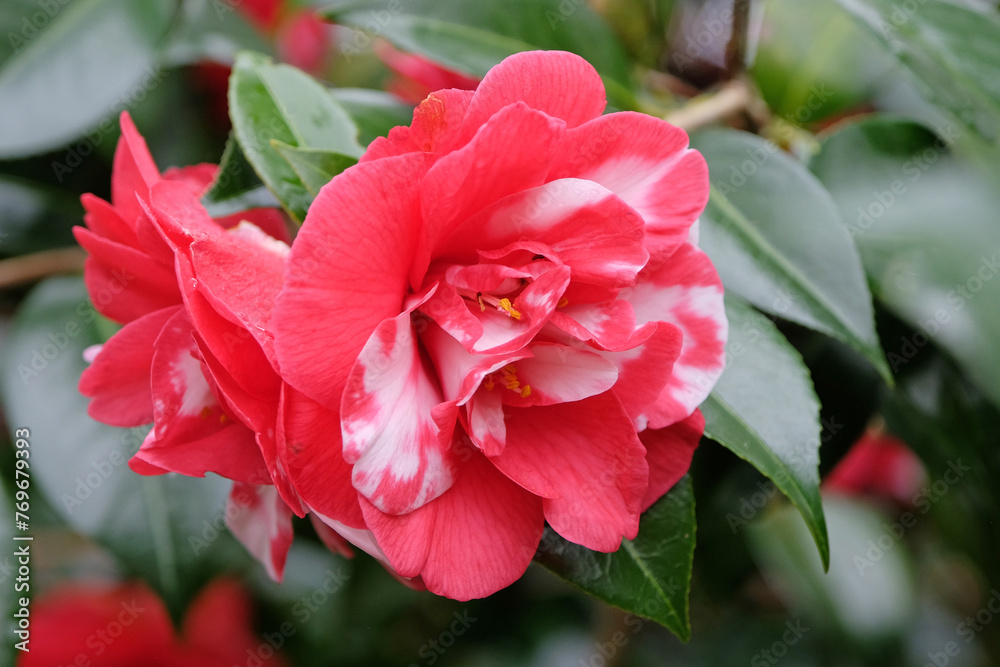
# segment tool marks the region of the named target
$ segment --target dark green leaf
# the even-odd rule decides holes
[[[335,176],[347,168],[357,163],[357,158],[340,153],[318,149],[293,147],[275,140],[271,143],[294,169],[309,192],[315,196],[323,186]]]
[[[1000,140],[1000,79],[995,75],[1000,68],[1000,16],[994,7],[977,11],[957,3],[938,0],[922,0],[918,3],[895,0],[839,0],[849,13],[874,36],[912,75],[928,100],[982,136],[994,142]]]
[[[919,124],[875,115],[863,121],[842,127],[826,139],[811,167],[835,198],[849,231],[857,243],[876,297],[914,328],[911,333],[885,343],[892,371],[903,371],[930,340],[949,351],[996,404],[1000,405],[1000,348],[995,343],[1000,330],[1000,263],[996,254],[1000,247],[1000,230],[995,221],[1000,205],[996,175],[988,169],[998,161],[996,153],[983,154],[981,163],[955,158],[946,142]]]
[[[216,177],[205,196],[208,201],[215,202],[220,202],[242,196],[261,187],[263,184],[246,158],[237,141],[231,133],[224,150]]]
[[[323,86],[301,71],[286,65],[276,65],[260,54],[242,53],[238,57],[230,82],[229,101],[235,135],[247,159],[264,182],[295,220],[302,222],[313,197],[296,172],[271,143],[276,140],[290,146],[321,149],[358,157],[364,151],[357,142],[357,129],[348,115]]]
[[[741,131],[721,130],[696,134],[692,143],[707,157],[713,185],[710,201],[702,220],[702,246],[713,260],[727,289],[745,298],[760,309],[817,330],[845,342],[867,358],[888,383],[893,382],[874,328],[871,298],[856,248],[842,225],[836,204],[818,181],[805,168],[765,140]]]
[[[629,612],[657,621],[685,641],[691,637],[688,604],[696,532],[694,495],[690,478],[686,475],[661,499],[646,511],[641,518],[639,532],[635,540],[624,540],[619,550],[613,553],[595,552],[565,540],[547,527],[536,558],[538,562],[589,594]]]
[[[56,148],[105,122],[98,129],[105,133],[113,132],[112,114],[145,98],[149,90],[159,85],[164,74],[156,65],[156,45],[165,33],[176,4],[175,0],[155,0],[139,3],[122,0],[77,0],[70,3],[17,2],[4,12],[4,19],[13,23],[3,26],[5,57],[0,65],[0,98],[3,102],[3,113],[0,125],[0,158],[24,156]]]
[[[738,300],[730,297],[725,304],[730,328],[726,349],[727,367],[715,388],[701,408],[706,420],[705,434],[750,463],[773,482],[798,508],[818,547],[825,568],[829,563],[829,544],[819,491],[818,465],[820,444],[819,405],[808,371],[799,354],[769,320]]]
[[[103,340],[99,330],[107,328],[87,298],[87,292],[80,278],[53,278],[39,285],[21,306],[3,350],[3,388],[5,413],[11,428],[30,428],[32,488],[41,494],[71,528],[104,544],[132,570],[147,576],[173,602],[197,585],[190,575],[206,568],[217,568],[233,559],[245,558],[223,526],[228,481],[215,477],[196,479],[178,476],[144,477],[131,472],[126,463],[141,443],[148,428],[115,429],[92,420],[86,413],[88,400],[76,390],[84,366],[83,349]]]

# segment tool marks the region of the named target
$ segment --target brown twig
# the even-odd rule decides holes
[[[745,111],[753,102],[754,96],[748,84],[738,79],[729,82],[724,85],[716,92],[696,98],[686,105],[666,115],[665,121],[689,131],[706,126],[729,117],[737,113]]]
[[[59,274],[76,272],[82,270],[86,254],[81,248],[70,247],[44,251],[7,259],[0,261],[0,290],[36,281],[46,277]]]

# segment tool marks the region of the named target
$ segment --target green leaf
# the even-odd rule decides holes
[[[309,192],[315,196],[323,186],[339,173],[357,163],[357,158],[340,153],[318,149],[293,147],[275,140],[271,143],[294,169]]]
[[[271,143],[275,140],[294,147],[321,149],[358,157],[364,151],[357,141],[357,129],[348,115],[324,87],[303,72],[287,65],[276,65],[260,54],[245,52],[238,56],[230,81],[229,96],[230,112],[236,137],[249,163],[294,219],[301,222],[314,197],[292,167]]]
[[[253,169],[232,133],[230,133],[221,159],[216,177],[205,196],[208,201],[219,202],[240,197],[261,187],[263,183]]]
[[[727,366],[715,389],[701,407],[706,420],[705,434],[750,463],[773,482],[799,510],[818,548],[824,567],[829,565],[829,544],[819,491],[818,465],[820,444],[819,405],[808,371],[798,353],[768,319],[737,299],[727,297],[726,308],[729,325],[729,337],[726,348]]]
[[[691,143],[704,154],[709,166],[713,188],[701,225],[701,244],[717,268],[728,291],[738,294],[762,310],[814,329],[840,340],[864,355],[890,385],[892,381],[875,329],[870,295],[857,249],[842,225],[837,206],[825,189],[806,169],[769,142],[748,133],[718,129],[696,135]]]
[[[994,7],[977,10],[941,0],[921,0],[917,3],[894,0],[839,0],[846,10],[863,26],[911,73],[927,99],[983,137],[995,142],[1000,138],[1000,79],[995,75],[1000,68],[1000,16]]]
[[[914,329],[886,343],[889,363],[894,371],[904,371],[929,340],[949,351],[996,404],[1000,406],[1000,348],[995,344],[1000,332],[1000,266],[996,253],[1000,246],[1000,230],[995,222],[1000,200],[995,164],[1000,164],[1000,151],[994,149],[970,160],[952,153],[947,143],[956,137],[940,138],[920,124],[884,116],[875,116],[842,127],[826,138],[811,167],[835,198],[848,229],[858,245],[875,296]]]
[[[459,0],[443,3],[432,0],[413,0],[403,3],[393,0],[343,0],[326,8],[324,15],[337,22],[388,40],[401,49],[424,56],[450,69],[472,76],[481,77],[504,58],[519,51],[542,49],[566,50],[583,56],[605,77],[610,93],[619,95],[622,103],[631,102],[629,64],[623,48],[608,25],[585,3],[560,0]],[[371,37],[346,42],[341,50],[349,56],[370,45]]]
[[[359,142],[366,146],[377,137],[386,136],[393,127],[410,124],[413,116],[413,107],[400,101],[397,97],[385,92],[358,88],[335,88],[330,91],[336,100],[340,103],[352,118],[359,129]]]
[[[559,576],[591,595],[631,613],[657,621],[686,642],[690,637],[690,628],[688,599],[692,570],[696,528],[694,495],[690,477],[685,475],[669,492],[642,515],[636,540],[624,540],[619,550],[613,553],[595,552],[565,540],[547,527],[536,560]]]
[[[158,85],[164,75],[157,66],[156,45],[165,33],[176,4],[175,0],[154,0],[137,4],[128,0],[82,0],[45,3],[18,0],[6,6],[2,19],[4,57],[0,61],[0,98],[3,102],[3,118],[0,124],[0,158],[20,157],[54,149],[95,128],[103,135],[114,132],[113,114],[145,98],[148,91]]]
[[[108,322],[96,314],[80,278],[55,278],[45,281],[30,293],[15,317],[2,355],[4,409],[10,428],[30,428],[32,490],[42,495],[57,514],[74,530],[103,544],[122,560],[128,569],[149,578],[172,603],[194,591],[200,571],[216,571],[248,559],[224,527],[223,517],[229,483],[218,477],[196,479],[174,475],[150,478],[137,475],[127,465],[149,428],[117,429],[95,422],[86,413],[88,401],[76,388],[84,367],[83,349],[104,339],[100,334]]]

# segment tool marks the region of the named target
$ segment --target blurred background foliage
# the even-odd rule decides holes
[[[252,595],[259,646],[248,648],[243,665],[275,643],[291,665],[623,665],[1000,665],[1000,570],[1000,278],[1000,23],[996,2],[969,0],[522,0],[275,2],[243,0],[6,0],[0,6],[0,340],[2,345],[4,516],[12,515],[15,428],[31,428],[33,596],[44,596],[69,580],[144,581],[161,597],[178,625],[200,590],[221,576],[235,576]],[[70,229],[82,221],[81,193],[108,198],[118,112],[129,109],[160,167],[220,161],[230,134],[226,84],[238,50],[251,49],[300,67],[327,84],[361,130],[362,145],[407,118],[429,83],[404,76],[392,54],[415,53],[444,67],[434,82],[473,82],[504,56],[528,48],[566,49],[584,55],[605,78],[611,107],[652,113],[687,127],[709,162],[716,193],[702,222],[702,241],[734,296],[735,338],[759,329],[807,367],[801,399],[815,392],[822,406],[809,478],[773,482],[706,438],[690,474],[697,503],[697,542],[690,596],[691,640],[685,645],[664,628],[608,607],[534,565],[520,582],[486,600],[460,603],[405,589],[367,556],[348,560],[326,551],[307,521],[300,523],[283,584],[273,584],[223,527],[224,481],[137,477],[123,465],[145,435],[93,423],[76,388],[85,349],[115,330],[89,306]],[[726,440],[725,410],[739,409],[738,372],[751,391],[778,391],[766,370],[747,362],[706,406],[711,437]],[[824,505],[825,526],[805,523],[782,492]],[[8,618],[13,586],[10,549],[0,556],[0,608]],[[275,203],[275,197],[252,177],[239,194]],[[814,543],[829,534],[829,572]],[[2,659],[13,665],[12,638],[5,636]],[[781,426],[758,415],[760,434]],[[13,530],[3,519],[0,540]]]

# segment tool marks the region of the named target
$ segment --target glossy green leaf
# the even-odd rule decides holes
[[[642,515],[636,540],[624,540],[619,550],[613,553],[595,552],[565,540],[547,527],[536,557],[537,561],[582,590],[626,611],[661,623],[685,642],[690,638],[690,627],[688,599],[692,570],[696,528],[694,495],[690,478],[686,475],[661,499]]]
[[[941,0],[921,0],[917,2],[904,2],[900,0],[839,0],[849,13],[874,36],[912,75],[926,98],[980,135],[994,142],[1000,140],[1000,78],[995,74],[1000,68],[1000,16],[995,7],[977,9]]]
[[[19,157],[54,149],[95,128],[103,135],[114,132],[114,113],[141,101],[166,76],[157,65],[156,46],[166,32],[176,0],[155,0],[139,3],[122,0],[84,0],[45,3],[16,0],[4,8],[2,29],[4,56],[0,65],[0,158]]]
[[[291,146],[326,150],[359,157],[363,150],[357,141],[357,129],[346,112],[322,85],[301,71],[286,65],[276,65],[260,54],[240,53],[230,80],[229,101],[235,135],[247,159],[264,182],[295,220],[302,222],[313,196],[292,167],[271,143],[275,140]]]
[[[366,146],[377,137],[386,136],[393,127],[410,124],[413,116],[413,107],[400,101],[397,97],[385,92],[358,88],[335,88],[330,91],[336,100],[340,103],[352,118],[359,129],[359,142]]]
[[[323,186],[339,173],[356,163],[358,158],[340,153],[318,149],[293,147],[276,140],[271,143],[293,168],[309,192],[315,196]]]
[[[705,434],[750,463],[773,482],[799,510],[818,548],[824,567],[829,564],[829,542],[820,498],[818,469],[820,442],[819,405],[809,373],[800,356],[769,319],[738,300],[728,296],[726,306],[730,329],[726,348],[727,366],[715,389],[701,407],[706,420]]]
[[[808,170],[767,141],[751,134],[729,130],[716,130],[695,135],[691,144],[703,153],[709,165],[713,188],[708,206],[701,220],[701,245],[714,262],[727,289],[743,297],[762,310],[822,332],[844,342],[865,356],[889,384],[892,380],[874,326],[871,298],[858,253],[849,235],[844,230],[836,203]]]
[[[996,404],[1000,405],[1000,348],[995,344],[1000,332],[1000,259],[1000,232],[995,219],[1000,206],[999,178],[989,165],[999,164],[996,150],[971,159],[955,157],[948,146],[955,136],[940,138],[922,125],[894,118],[875,116],[843,127],[826,138],[811,167],[835,198],[848,230],[855,238],[876,297],[914,328],[911,333],[885,342],[889,365],[895,373],[904,370],[930,340],[949,351]]]
[[[32,491],[39,493],[72,529],[105,545],[133,571],[144,574],[173,602],[192,591],[192,574],[246,558],[224,527],[223,514],[230,483],[218,477],[196,479],[172,475],[144,477],[132,472],[126,463],[139,446],[148,428],[116,429],[93,421],[86,413],[88,401],[76,388],[84,367],[83,349],[102,340],[108,323],[96,314],[80,278],[52,278],[39,285],[21,305],[3,350],[3,392],[6,417],[12,428],[30,428]]]
[[[587,59],[605,78],[609,86],[609,94],[622,94],[629,99],[630,77],[627,57],[611,29],[586,3],[560,0],[460,0],[444,3],[427,0],[342,0],[328,7],[324,12],[331,20],[367,32],[352,40],[346,40],[341,49],[349,57],[369,47],[373,36],[384,38],[403,50],[419,54],[450,69],[472,76],[481,77],[504,57],[523,50],[554,49],[575,52]]]

